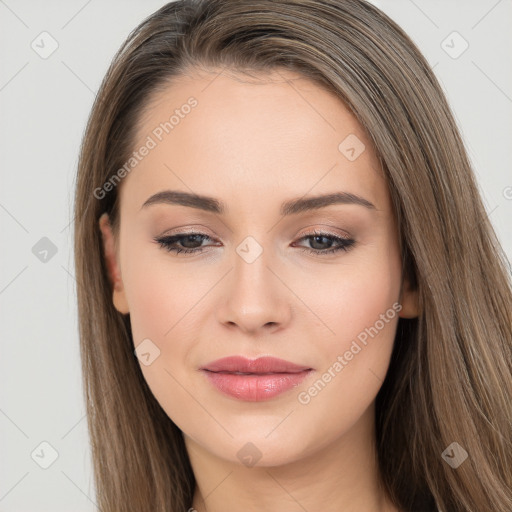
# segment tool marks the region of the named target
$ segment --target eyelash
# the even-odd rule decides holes
[[[312,234],[306,235],[300,238],[299,241],[313,238],[319,236],[330,239],[339,244],[338,247],[322,250],[303,247],[302,250],[312,254],[322,256],[340,251],[348,252],[355,244],[355,240],[341,237],[327,233],[314,231]],[[173,235],[153,238],[163,249],[169,252],[175,252],[176,254],[183,253],[187,254],[203,252],[204,247],[200,247],[191,249],[175,247],[175,243],[181,239],[191,236],[199,236],[204,239],[212,239],[209,236],[198,232],[192,232]]]

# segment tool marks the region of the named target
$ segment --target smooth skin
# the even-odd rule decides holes
[[[311,81],[284,70],[258,75],[258,81],[222,69],[189,73],[152,98],[138,126],[135,148],[192,95],[199,102],[122,181],[120,192],[120,238],[115,241],[105,213],[100,220],[116,310],[130,316],[135,347],[148,338],[161,352],[150,365],[140,364],[144,377],[158,402],[182,432],[197,482],[193,505],[198,512],[275,511],[397,512],[380,487],[374,440],[375,399],[387,372],[399,316],[407,318],[418,316],[418,296],[402,280],[397,228],[388,188],[368,136],[340,100]],[[265,402],[246,402],[224,395],[211,385],[198,368],[212,361],[232,354],[253,358],[270,355],[314,369],[302,385]],[[398,302],[403,308],[305,405],[298,400],[351,346],[353,341]],[[370,201],[375,209],[356,204],[336,204],[283,217],[279,209],[284,201],[346,191]],[[219,214],[181,205],[160,203],[142,207],[147,198],[166,189],[211,196],[225,204],[226,212]],[[204,248],[201,254],[172,253],[153,239],[179,233],[200,233],[210,238],[177,241],[179,248]],[[353,162],[337,146],[352,133],[366,146]],[[249,235],[263,250],[250,264],[236,250]],[[330,254],[321,253],[339,245],[331,239],[305,237],[316,232],[355,240],[353,247]],[[260,457],[252,467],[242,460],[247,452]]]

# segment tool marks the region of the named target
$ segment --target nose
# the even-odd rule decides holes
[[[286,282],[286,276],[281,274],[279,263],[269,257],[270,251],[264,250],[253,262],[242,253],[235,252],[233,256],[233,268],[225,278],[222,290],[222,296],[217,312],[218,321],[231,329],[237,328],[247,334],[255,335],[269,333],[281,329],[290,322],[292,310],[290,302],[292,294],[282,282]]]

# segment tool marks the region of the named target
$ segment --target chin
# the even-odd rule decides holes
[[[275,431],[269,435],[270,430],[265,427],[260,433],[253,430],[239,433],[231,431],[233,438],[215,441],[210,437],[202,444],[204,449],[215,455],[228,461],[248,468],[263,467],[273,467],[282,466],[296,462],[306,456],[311,449],[312,444],[307,442],[301,432],[295,429],[293,435],[283,430],[282,435],[277,435]]]

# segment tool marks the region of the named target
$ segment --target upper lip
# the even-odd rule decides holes
[[[260,357],[256,359],[251,359],[241,356],[229,356],[210,362],[199,369],[215,372],[234,372],[255,374],[276,373],[298,373],[307,370],[311,370],[311,367],[298,365],[288,361],[270,356]]]

